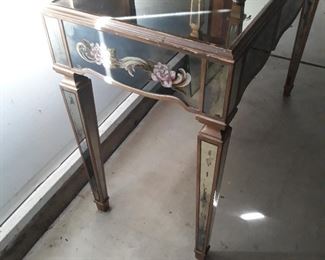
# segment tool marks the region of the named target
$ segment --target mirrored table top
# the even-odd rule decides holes
[[[102,17],[105,17],[157,31],[185,38],[213,44],[225,48],[229,48],[232,44],[246,29],[254,20],[254,19],[268,4],[275,0],[256,0],[236,1],[244,3],[236,3],[232,0],[117,0],[53,0],[52,5],[63,7]]]

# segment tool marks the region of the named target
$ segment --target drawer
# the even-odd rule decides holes
[[[158,99],[171,99],[176,100],[189,110],[195,112],[202,112],[209,116],[216,118],[223,116],[226,90],[229,71],[231,65],[214,60],[208,60],[207,67],[201,65],[206,62],[204,58],[178,51],[156,46],[128,38],[118,36],[112,33],[100,31],[92,28],[64,21],[60,21],[55,18],[45,17],[45,21],[48,28],[50,27],[49,36],[55,63],[71,67],[76,73],[85,74],[90,73],[106,81],[107,83],[123,87],[132,92]],[[60,25],[63,32],[60,33]],[[66,46],[67,52],[63,51]]]

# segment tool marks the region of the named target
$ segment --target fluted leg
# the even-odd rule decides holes
[[[294,86],[294,82],[298,71],[299,66],[306,44],[309,34],[314,18],[318,4],[319,0],[305,0],[302,10],[299,24],[295,42],[291,60],[289,69],[284,89],[284,96],[290,96],[292,90]]]
[[[109,199],[107,192],[105,177],[100,151],[100,145],[97,121],[95,106],[91,82],[91,80],[86,77],[76,74],[67,74],[60,84],[61,90],[70,119],[75,135],[88,175],[97,208],[102,211],[107,211],[109,208]]]
[[[201,260],[205,259],[209,246],[209,242],[214,219],[214,215],[217,204],[225,161],[231,132],[231,128],[229,126],[225,131],[221,131],[214,127],[205,125],[200,132],[198,136],[198,160],[197,179],[196,228],[196,241],[195,254],[197,258]]]

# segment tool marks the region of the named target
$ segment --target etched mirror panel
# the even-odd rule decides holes
[[[75,93],[68,91],[63,89],[62,91],[64,96],[68,112],[69,112],[70,118],[72,122],[71,122],[74,128],[76,136],[78,143],[80,143],[85,139],[85,135],[81,118],[79,109],[78,104],[77,98]]]
[[[218,148],[216,145],[211,144],[201,140],[201,152],[200,175],[199,210],[199,217],[198,234],[197,239],[196,246],[198,250],[203,251],[205,242],[207,238],[206,235],[208,214],[209,214],[210,201],[214,195],[213,185],[213,181],[215,172],[216,161]]]
[[[57,19],[49,17],[44,17],[45,22],[47,29],[49,39],[52,51],[54,58],[54,62],[65,65],[68,65],[68,60],[65,52],[64,45],[62,39],[59,25],[59,21]]]
[[[89,181],[90,181],[92,187],[96,187],[97,185],[94,176],[94,174],[91,160],[87,143],[85,138],[85,134],[82,121],[77,99],[76,94],[72,92],[62,89],[62,91],[65,101],[70,118],[76,137],[78,144],[79,149],[85,163],[89,177]],[[93,190],[95,198],[99,198],[99,194],[96,194],[97,188]]]
[[[56,0],[53,4],[96,15],[103,21],[106,19],[113,19],[151,29],[157,31],[199,41],[215,44],[221,47],[228,47],[254,20],[254,18],[273,0],[247,0],[241,4],[236,3],[232,0],[163,0],[122,0],[118,1],[114,0]],[[232,34],[229,41],[227,35]]]
[[[225,96],[228,76],[229,66],[221,63],[216,63],[208,62],[208,64],[205,82],[204,99],[203,112],[212,117],[220,117],[223,115]]]

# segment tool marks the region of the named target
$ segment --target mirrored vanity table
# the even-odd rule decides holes
[[[294,81],[319,0],[147,0],[53,0],[44,10],[43,14],[55,71],[64,76],[60,86],[65,103],[88,175],[95,201],[99,210],[106,212],[109,208],[109,200],[101,155],[96,114],[91,81],[84,75],[91,74],[110,84],[149,98],[174,102],[195,115],[197,120],[204,125],[198,135],[197,166],[196,211],[196,225],[195,256],[199,259],[205,259],[209,246],[209,241],[219,194],[231,131],[230,123],[235,115],[242,96],[249,83],[263,67],[282,35],[290,26],[300,11],[301,17],[288,74],[284,89],[284,95],[289,96],[294,85]]]

